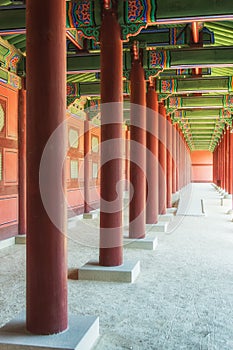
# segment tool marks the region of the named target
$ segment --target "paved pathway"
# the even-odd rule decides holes
[[[192,192],[194,202],[200,193],[204,200],[205,216],[180,215],[175,218],[167,234],[158,234],[159,244],[156,251],[148,251],[124,249],[124,255],[125,259],[141,260],[141,273],[135,284],[108,283],[81,281],[75,280],[76,268],[90,259],[98,259],[98,250],[95,246],[98,240],[98,219],[91,223],[80,221],[69,230],[68,249],[68,263],[70,274],[69,285],[69,312],[75,314],[99,315],[101,336],[94,350],[119,350],[123,349],[148,350],[233,350],[233,224],[226,212],[230,206],[230,200],[224,200],[224,206],[220,206],[220,196],[210,184],[194,184]],[[14,246],[0,251],[0,324],[2,325],[25,307],[25,246]],[[91,244],[88,243],[91,236]]]

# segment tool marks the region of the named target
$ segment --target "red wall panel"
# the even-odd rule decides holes
[[[192,172],[192,182],[212,182],[213,180],[213,156],[212,152],[208,151],[194,151],[192,152],[191,152]]]
[[[76,214],[82,213],[84,209],[84,120],[75,117],[67,113],[68,147],[66,165],[67,173],[66,177],[67,183],[67,198],[68,208],[73,209],[68,211],[69,216]],[[90,123],[89,141],[90,145],[89,159],[90,169],[90,181],[89,185],[90,189],[90,206],[94,208],[99,207],[99,173],[97,178],[92,178],[92,163],[94,162],[99,164],[99,149],[97,152],[93,151],[91,147],[92,143],[92,138],[97,137],[100,143],[100,128]],[[71,171],[72,161],[78,161],[78,178],[75,179],[71,177]],[[70,141],[70,130],[78,132],[78,147],[74,141],[71,146]]]
[[[5,185],[16,184],[18,183],[18,151],[16,150],[5,149],[4,152],[3,160],[4,178],[4,183]]]
[[[0,134],[0,148],[2,155],[2,179],[0,182],[0,240],[13,236],[18,233],[18,139],[18,90],[12,88],[5,84],[0,83],[0,103],[4,110],[4,128]]]
[[[3,196],[5,197],[0,197],[0,227],[12,225],[13,222],[14,224],[18,222],[18,196],[12,196],[14,197],[8,196],[7,197]]]

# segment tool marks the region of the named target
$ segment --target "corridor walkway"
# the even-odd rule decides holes
[[[98,230],[98,219],[91,224],[86,220],[79,220],[70,225],[68,241],[69,291],[69,312],[74,314],[99,315],[101,336],[94,350],[118,350],[122,349],[145,350],[233,350],[233,224],[230,217],[226,213],[230,206],[230,201],[226,199],[221,207],[220,196],[211,184],[192,184],[192,190],[185,193],[186,201],[190,198],[188,211],[183,215],[177,215],[170,226],[168,234],[158,233],[159,245],[155,251],[135,250],[125,248],[124,252],[125,260],[141,260],[141,274],[133,285],[117,283],[79,281],[75,279],[77,274],[76,269],[90,259],[98,259],[98,250],[95,246],[97,241],[96,237]],[[1,264],[0,269],[0,325],[10,320],[25,307],[25,246],[14,246],[0,251]],[[192,210],[199,207],[199,198],[203,198],[205,215]],[[88,239],[84,240],[83,236],[93,237],[90,245]]]

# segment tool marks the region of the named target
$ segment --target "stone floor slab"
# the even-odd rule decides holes
[[[0,249],[6,248],[15,244],[15,237],[10,237],[12,238],[5,239],[0,241]]]

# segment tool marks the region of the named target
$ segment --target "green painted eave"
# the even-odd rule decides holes
[[[164,79],[157,79],[156,87],[156,91],[160,94],[169,94],[174,93],[178,94],[199,93],[210,93],[217,92],[223,94],[228,93],[232,91],[231,81],[232,81],[231,77],[208,77],[202,78],[193,78],[177,79],[173,79],[169,82],[168,80]],[[168,89],[163,87],[169,83],[172,87],[172,91],[168,90]]]
[[[67,82],[77,83],[80,82],[98,82],[99,80],[95,73],[83,73],[81,74],[71,74],[67,75]]]
[[[77,98],[81,96],[100,96],[100,82],[81,82],[77,83],[71,83],[74,84],[75,88],[74,90],[77,91],[77,95],[76,96]],[[123,85],[123,92],[125,95],[129,95],[130,93],[129,84],[128,82],[124,82]]]
[[[198,17],[201,21],[201,18],[206,17],[222,15],[233,15],[233,2],[229,1],[197,0],[193,1],[193,0],[159,0],[157,2],[157,20],[166,19],[173,19],[177,18],[177,19]]]
[[[211,69],[211,76],[233,76],[233,69],[232,67],[226,68],[222,67],[220,68],[216,68],[216,67]]]
[[[199,119],[204,118],[208,119],[219,118],[220,114],[220,109],[211,109],[209,110],[205,109],[203,110],[192,110],[180,111],[182,118],[195,119]]]
[[[225,95],[216,95],[212,96],[200,96],[196,97],[196,96],[175,97],[171,97],[166,100],[166,105],[167,109],[171,110],[174,109],[202,109],[206,108],[210,109],[223,108],[228,107],[233,108],[233,95],[228,95],[230,100],[231,99],[232,99],[232,103],[227,100]],[[175,104],[173,103],[176,102]]]
[[[165,50],[162,54],[166,56],[166,64],[159,66],[154,66],[151,62],[151,58],[154,53],[151,51],[144,52],[143,57],[143,65],[144,69],[149,70],[162,71],[167,65],[172,69],[180,69],[200,67],[210,67],[217,66],[215,67],[229,66],[233,67],[233,47],[228,47],[224,48],[220,47],[214,47],[210,48],[201,48],[183,49]],[[74,72],[91,71],[100,71],[100,54],[84,54],[82,55],[69,55],[67,58],[67,69],[70,73]],[[131,66],[131,56],[129,52],[124,52],[123,57],[123,69],[130,72]]]
[[[2,8],[0,7],[0,31],[7,30],[11,30],[15,31],[20,30],[25,30],[26,16],[25,6],[15,6],[10,9],[6,8],[8,7]],[[4,5],[0,5],[1,6],[3,6]]]
[[[229,66],[233,67],[233,47],[207,47],[203,48],[197,48],[185,49],[179,50],[180,49],[169,50],[170,58],[170,68],[178,68],[183,67],[181,68],[192,67],[192,68],[199,67],[214,67],[220,66],[224,67]]]

